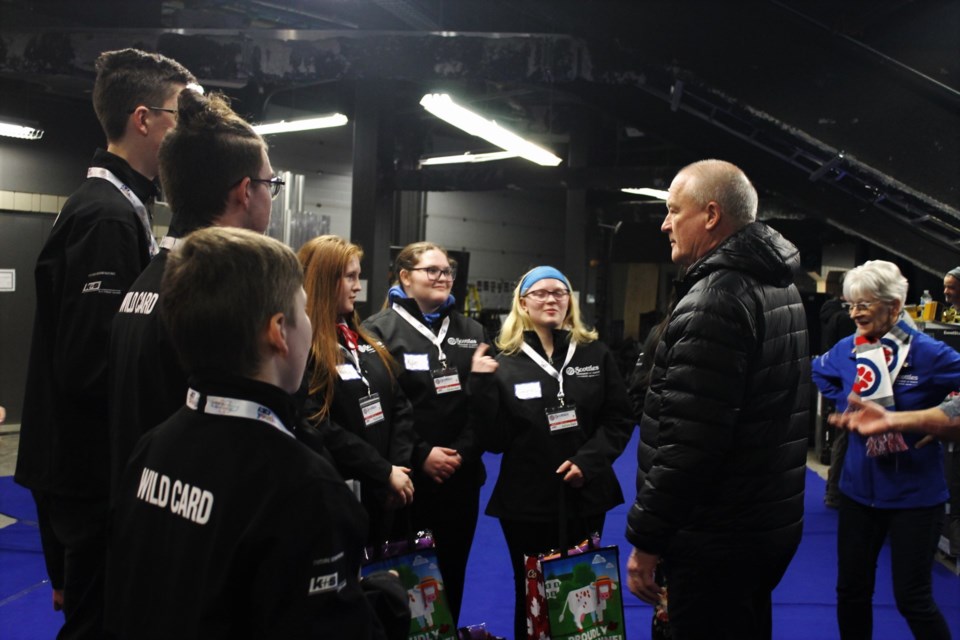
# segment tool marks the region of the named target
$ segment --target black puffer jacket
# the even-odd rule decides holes
[[[641,423],[641,444],[638,454],[638,497],[628,516],[627,538],[639,549],[659,555],[690,551],[707,552],[726,549],[748,537],[787,547],[798,544],[802,526],[810,372],[805,315],[797,289],[792,285],[792,271],[799,266],[798,250],[775,231],[761,223],[751,223],[692,266],[677,284],[677,303],[657,350]]]

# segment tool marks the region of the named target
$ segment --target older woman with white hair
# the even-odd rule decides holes
[[[872,637],[872,605],[877,557],[885,539],[890,540],[894,592],[898,610],[906,619],[915,638],[950,639],[950,631],[932,596],[931,571],[948,493],[943,471],[943,454],[939,442],[917,447],[923,435],[899,432],[867,436],[852,431],[840,479],[841,496],[838,531],[837,615],[842,639]],[[839,412],[847,409],[849,395],[859,396],[896,412],[937,406],[949,392],[960,388],[960,355],[950,347],[921,333],[905,320],[902,309],[909,285],[895,264],[875,259],[849,271],[844,280],[843,292],[857,333],[839,341],[831,350],[813,361],[813,378],[823,395],[836,402]]]

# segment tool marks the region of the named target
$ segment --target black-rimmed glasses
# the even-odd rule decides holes
[[[158,111],[172,114],[176,118],[178,114],[178,110],[174,108],[159,107],[143,105],[146,108],[153,111]],[[133,109],[127,112],[130,114],[134,113],[137,109]]]
[[[281,190],[285,183],[281,178],[275,176],[269,179],[263,179],[250,177],[251,182],[269,184],[271,199],[275,199],[280,194]]]
[[[436,281],[443,277],[447,277],[452,281],[456,279],[457,272],[456,268],[446,268],[442,269],[438,267],[433,266],[429,267],[416,267],[408,269],[410,271],[423,271],[431,281]]]

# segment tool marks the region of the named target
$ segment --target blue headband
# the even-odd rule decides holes
[[[524,278],[521,283],[520,290],[520,296],[525,295],[529,290],[532,285],[541,280],[546,279],[556,279],[562,281],[566,286],[569,292],[571,288],[568,280],[560,271],[553,267],[549,266],[538,266],[529,272]]]

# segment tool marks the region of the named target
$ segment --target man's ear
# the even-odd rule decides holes
[[[139,106],[129,115],[128,120],[127,129],[128,131],[132,130],[137,132],[140,136],[146,136],[149,131],[149,127],[147,123],[147,118],[150,113],[146,106]]]
[[[288,356],[289,348],[287,341],[286,330],[287,321],[283,312],[279,312],[270,317],[265,333],[265,340],[268,347],[276,353],[284,357]]]
[[[251,196],[250,194],[251,178],[245,177],[232,187],[228,195],[228,202],[244,208],[245,209],[249,208]]]
[[[707,216],[705,227],[708,230],[714,230],[719,226],[723,217],[721,208],[720,208],[719,204],[714,201],[710,201],[707,205],[705,209]]]

